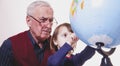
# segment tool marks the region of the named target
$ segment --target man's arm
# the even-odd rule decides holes
[[[12,51],[11,42],[8,38],[7,40],[5,40],[0,48],[0,66],[13,66],[13,56]]]

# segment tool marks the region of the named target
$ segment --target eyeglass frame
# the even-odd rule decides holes
[[[57,20],[54,18],[53,19],[51,22],[50,19],[48,18],[42,17],[44,18],[38,18],[44,21],[42,22],[38,20],[34,17],[31,15],[27,15],[32,18],[40,24],[42,23],[46,23],[47,19],[48,20],[50,21],[49,23],[53,24],[54,23],[58,24]],[[52,21],[55,20],[55,22]]]

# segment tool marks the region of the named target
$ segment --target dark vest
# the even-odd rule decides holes
[[[19,34],[10,38],[10,39],[12,43],[12,47],[13,53],[15,60],[15,66],[47,66],[47,60],[48,58],[52,53],[50,49],[50,47],[48,43],[47,45],[44,53],[44,57],[41,63],[42,64],[40,64],[34,51],[33,45],[32,44],[28,35],[28,31],[26,31],[24,32]]]

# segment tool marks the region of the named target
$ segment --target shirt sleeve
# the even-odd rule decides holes
[[[89,47],[91,46],[86,46],[84,50],[83,50],[79,53],[73,56],[72,59],[72,60],[75,65],[76,66],[81,66],[89,59],[95,54],[95,48]]]
[[[65,57],[68,52],[68,51],[72,50],[72,47],[66,43],[54,54],[52,55],[48,58],[48,66],[59,66],[61,62]]]
[[[7,40],[5,40],[0,48],[0,66],[13,66],[13,62],[12,64],[13,60],[13,56],[12,51],[11,42],[8,38]]]

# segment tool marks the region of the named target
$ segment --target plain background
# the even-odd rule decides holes
[[[20,32],[27,30],[28,30],[28,27],[27,27],[25,19],[26,15],[26,9],[29,4],[33,1],[35,0],[0,0],[0,45],[1,45],[3,41],[9,37],[19,33]],[[58,23],[59,24],[65,22],[69,22],[69,13],[70,7],[72,0],[44,0],[48,2],[49,2],[52,7],[53,7],[54,11],[54,15],[56,16],[53,16],[57,19]],[[91,59],[86,62],[83,66],[98,66],[100,65],[102,56],[97,52],[96,53]],[[117,46],[117,48],[115,52],[110,56],[112,62],[114,66],[119,66],[120,64],[120,46]],[[81,41],[79,41],[77,46],[76,49],[75,53],[77,53],[81,51],[86,45],[87,44],[85,44]],[[53,29],[53,31],[55,27],[54,25]],[[106,50],[107,51],[110,49]]]

